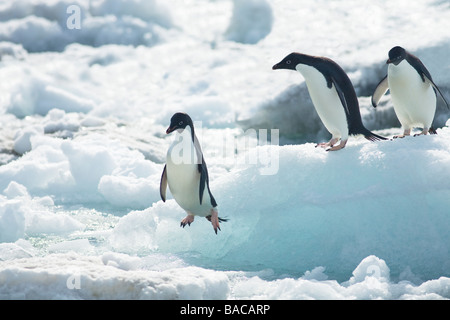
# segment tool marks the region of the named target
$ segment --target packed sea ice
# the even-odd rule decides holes
[[[370,103],[371,92],[386,73],[387,51],[399,44],[421,58],[446,98],[450,102],[450,34],[450,5],[444,1],[336,1],[332,0],[306,1],[254,0],[180,1],[106,0],[30,0],[0,1],[0,270],[0,299],[450,299],[450,112],[439,98],[434,124],[438,134],[375,142],[352,136],[345,149],[333,153],[314,146],[330,137],[315,112],[302,76],[295,72],[272,72],[271,67],[292,51],[331,57],[347,71],[358,95],[363,122],[368,129],[389,138],[402,132],[388,93],[375,110]],[[199,218],[190,226],[179,228],[185,213],[170,195],[165,203],[159,196],[160,177],[173,135],[164,134],[172,115],[178,111],[186,112],[193,118],[209,169],[211,189],[218,203],[219,215],[227,219],[216,236],[208,220]]]

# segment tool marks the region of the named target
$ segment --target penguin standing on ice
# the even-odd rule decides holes
[[[218,229],[220,230],[219,222],[228,221],[218,217],[217,203],[210,190],[208,172],[206,164],[204,160],[200,145],[194,131],[194,127],[191,117],[185,113],[176,113],[172,116],[169,128],[166,131],[166,135],[176,130],[179,134],[168,150],[167,155],[167,161],[162,174],[160,184],[160,196],[165,203],[167,184],[175,200],[188,214],[181,222],[180,226],[190,225],[194,220],[194,215],[205,217],[211,222],[216,234]]]
[[[332,135],[331,141],[325,143],[321,143],[317,145],[328,149],[326,151],[334,151],[344,148],[348,140],[349,135],[361,134],[370,141],[385,140],[385,138],[374,134],[364,127],[361,117],[358,100],[355,91],[351,82],[344,70],[337,64],[329,58],[312,56],[299,53],[291,53],[280,62],[272,67],[273,70],[282,69],[295,70],[301,73],[305,79],[308,90],[316,110],[321,120],[327,129]],[[340,145],[336,144],[340,139]]]
[[[377,86],[372,96],[372,104],[375,108],[380,100],[389,88],[392,99],[395,113],[401,124],[404,133],[393,138],[402,138],[410,135],[411,130],[415,125],[424,128],[420,134],[426,135],[429,131],[432,135],[436,133],[432,127],[432,123],[435,115],[436,107],[436,93],[440,95],[448,107],[449,106],[439,89],[433,81],[431,75],[419,58],[411,54],[401,47],[397,46],[391,49],[388,54],[389,58],[387,61],[388,67],[387,76],[384,77]]]

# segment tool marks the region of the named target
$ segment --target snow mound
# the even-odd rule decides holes
[[[233,0],[233,14],[228,28],[225,34],[226,39],[247,44],[255,44],[267,36],[271,32],[273,21],[273,15],[271,5],[265,0]]]
[[[48,196],[40,197],[31,197],[24,186],[12,181],[3,192],[6,195],[0,195],[0,242],[12,242],[25,237],[25,235],[49,234],[64,235],[69,234],[75,231],[79,231],[84,229],[84,225],[75,219],[65,214],[58,214],[51,211],[50,209],[54,204],[53,200]]]
[[[133,263],[133,257],[125,260],[116,254],[112,255],[107,253],[103,256],[83,256],[71,253],[64,254],[50,254],[44,258],[26,258],[11,264],[7,260],[0,269],[0,298],[5,299],[133,299],[226,299],[228,292],[227,276],[221,272],[194,267],[178,268],[161,271],[153,271],[134,269],[128,270]]]
[[[95,107],[95,102],[91,99],[80,96],[78,91],[69,85],[66,87],[55,81],[49,80],[48,76],[38,73],[31,72],[31,76],[28,70],[24,70],[22,75],[17,75],[24,80],[11,88],[9,103],[7,106],[6,111],[20,118],[35,114],[44,116],[51,110],[56,108],[68,112],[76,112],[87,113]]]
[[[163,30],[172,26],[172,22],[169,12],[161,1],[153,0],[111,0],[79,1],[75,2],[67,0],[59,1],[34,1],[20,0],[11,2],[4,2],[0,9],[0,41],[6,41],[20,44],[29,52],[56,51],[63,51],[68,44],[77,43],[93,46],[100,46],[108,44],[139,45],[152,45],[159,43]]]
[[[389,281],[389,269],[383,260],[371,255],[363,260],[353,272],[356,276],[341,284],[334,280],[323,279],[323,268],[317,268],[298,278],[287,278],[271,281],[263,279],[271,272],[263,271],[257,273],[228,271],[224,272],[173,264],[164,270],[152,270],[152,264],[162,264],[161,257],[156,255],[143,258],[129,256],[112,252],[106,252],[98,256],[82,255],[71,252],[49,254],[44,258],[30,256],[22,247],[26,244],[0,245],[0,256],[15,253],[23,256],[19,261],[5,260],[0,266],[0,299],[122,299],[193,300],[197,299],[210,300],[239,299],[405,299],[448,299],[450,295],[448,288],[450,284],[450,278],[443,277],[416,285],[408,281],[402,281],[395,283]],[[321,279],[312,279],[312,274]]]
[[[222,224],[222,231],[216,237],[209,222],[199,217],[189,228],[179,228],[179,222],[185,214],[172,199],[164,203],[160,201],[144,211],[135,211],[122,218],[110,238],[112,246],[121,251],[131,253],[143,252],[184,253],[188,259],[207,267],[213,262],[227,269],[244,268],[255,270],[261,265],[274,269],[278,274],[304,272],[323,265],[333,279],[344,280],[349,277],[353,267],[366,257],[373,254],[383,259],[391,268],[391,275],[397,278],[409,267],[417,277],[425,280],[442,275],[449,276],[450,265],[448,228],[450,224],[448,209],[450,205],[450,149],[446,142],[450,134],[450,128],[443,128],[434,136],[424,136],[376,143],[366,142],[362,137],[351,140],[349,146],[339,153],[327,153],[311,144],[267,147],[275,153],[266,153],[268,157],[279,155],[279,169],[275,175],[263,175],[257,165],[233,171],[211,181],[211,189],[219,205],[219,216],[231,219]],[[141,242],[135,239],[148,239]],[[263,161],[270,163],[270,158]]]

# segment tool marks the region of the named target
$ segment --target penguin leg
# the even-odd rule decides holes
[[[348,139],[344,140],[341,140],[340,144],[336,146],[332,146],[332,147],[326,150],[327,151],[336,151],[344,148],[348,140]]]
[[[398,135],[393,137],[394,139],[399,138],[403,138],[407,136],[410,136],[410,133],[411,129],[405,129],[403,134],[402,135]]]
[[[190,225],[194,220],[194,215],[189,214],[181,221],[180,226],[184,228],[186,225],[186,224],[190,226]]]
[[[219,223],[218,213],[217,209],[213,208],[210,210],[211,214],[212,215],[207,216],[206,218],[211,222],[215,232],[217,235],[217,229],[221,231]]]

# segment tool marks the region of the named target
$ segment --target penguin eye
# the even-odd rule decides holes
[[[180,127],[183,123],[183,121],[180,121],[179,123]]]
[[[287,65],[291,64],[291,60],[287,60],[286,63]]]

